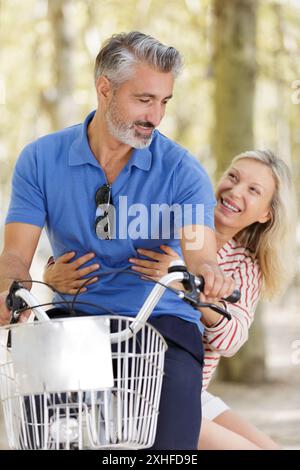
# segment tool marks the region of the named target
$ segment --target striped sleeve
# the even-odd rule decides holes
[[[229,357],[234,355],[248,339],[248,331],[254,318],[255,310],[258,304],[261,287],[261,275],[258,262],[250,256],[245,256],[237,262],[229,261],[221,264],[221,268],[227,275],[231,275],[235,281],[237,287],[241,292],[241,298],[239,302],[235,304],[231,304],[227,303],[227,308],[233,318],[230,321],[225,318],[215,327],[205,327],[204,336],[204,341],[209,349],[216,352],[220,355]]]

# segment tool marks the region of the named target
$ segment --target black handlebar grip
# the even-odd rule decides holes
[[[240,290],[237,289],[233,291],[231,295],[224,299],[222,299],[231,303],[235,303],[239,301],[241,297],[241,293]]]
[[[232,292],[232,294],[231,295],[224,299],[221,299],[230,303],[235,303],[239,301],[241,297],[241,293],[240,290],[236,289]],[[201,292],[204,290],[204,283],[205,285],[204,277],[201,275],[200,274],[197,278],[198,280],[197,285]]]

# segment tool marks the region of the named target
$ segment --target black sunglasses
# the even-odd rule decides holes
[[[95,231],[98,238],[104,240],[112,240],[112,231],[111,222],[109,215],[109,206],[112,205],[111,188],[109,184],[105,184],[97,189],[95,196],[96,208]]]

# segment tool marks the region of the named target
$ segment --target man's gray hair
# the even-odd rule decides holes
[[[95,64],[94,77],[96,82],[99,76],[104,75],[116,85],[118,85],[127,80],[133,75],[133,68],[138,63],[145,63],[151,67],[162,72],[172,72],[175,79],[182,68],[183,60],[178,50],[173,47],[166,46],[151,36],[138,32],[134,31],[127,33],[115,34],[105,42],[97,56]]]

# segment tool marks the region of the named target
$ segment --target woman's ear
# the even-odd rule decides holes
[[[265,223],[271,219],[272,219],[272,211],[270,208],[264,215],[259,218],[257,222],[261,223]]]

